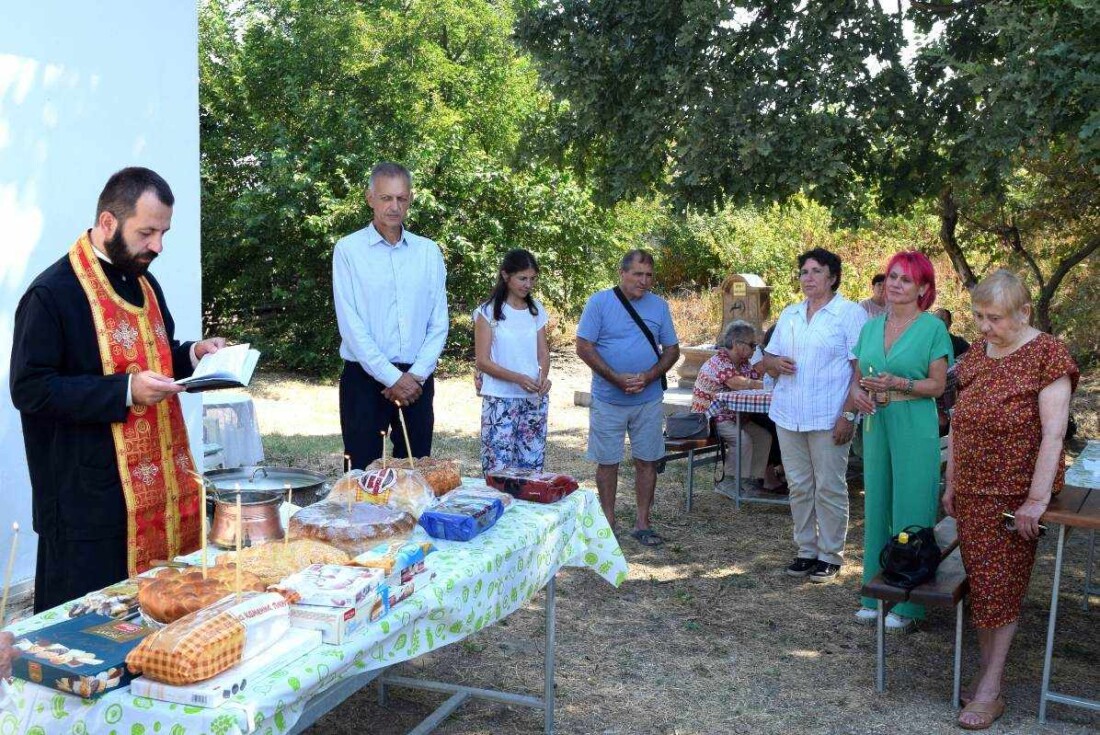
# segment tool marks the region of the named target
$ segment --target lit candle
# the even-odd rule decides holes
[[[0,599],[0,627],[2,627],[5,616],[7,602],[10,589],[16,555],[19,530],[19,524],[15,521],[12,525],[12,534],[10,552],[6,572],[2,596]]]

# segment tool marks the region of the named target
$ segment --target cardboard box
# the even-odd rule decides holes
[[[170,685],[154,681],[146,677],[134,678],[130,684],[131,694],[167,702],[206,707],[218,707],[236,694],[247,691],[249,683],[263,679],[266,675],[313,650],[323,642],[321,633],[315,630],[290,628],[280,639],[264,652],[205,681],[187,685]]]
[[[322,643],[336,645],[341,644],[369,623],[381,619],[389,612],[387,588],[383,585],[380,589],[370,594],[356,607],[339,608],[322,606],[294,604],[290,606],[290,620],[293,627],[322,631]]]
[[[110,691],[126,686],[132,678],[124,663],[128,653],[154,630],[137,621],[118,620],[100,614],[90,613],[20,636],[14,644],[21,654],[12,663],[13,676],[63,692],[87,698],[96,698]]]

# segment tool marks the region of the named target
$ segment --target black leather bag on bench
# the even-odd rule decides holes
[[[667,416],[665,422],[665,435],[667,439],[674,440],[697,439],[708,439],[711,435],[710,422],[706,414],[687,412],[676,412]]]
[[[936,541],[933,528],[913,525],[906,528],[888,542],[879,554],[883,580],[888,584],[906,589],[912,589],[934,578],[941,560],[941,551]],[[900,540],[904,533],[905,543]]]

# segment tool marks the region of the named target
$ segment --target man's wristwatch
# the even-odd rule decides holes
[[[858,416],[858,414],[854,412],[848,411],[844,411],[841,415],[842,417],[850,422],[855,422]]]

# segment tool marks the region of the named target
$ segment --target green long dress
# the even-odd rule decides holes
[[[933,397],[894,402],[878,407],[869,424],[864,416],[863,448],[865,499],[865,535],[863,581],[869,582],[880,570],[879,554],[890,538],[909,525],[933,526],[936,520],[939,498],[940,446],[937,410]],[[930,364],[945,357],[950,365],[954,362],[953,348],[946,328],[939,318],[922,312],[894,343],[887,355],[884,351],[885,315],[866,321],[854,350],[863,376],[883,373],[920,380],[928,377]],[[892,609],[896,614],[916,619],[924,619],[925,607],[903,602]],[[874,609],[877,600],[862,597],[863,606]]]

